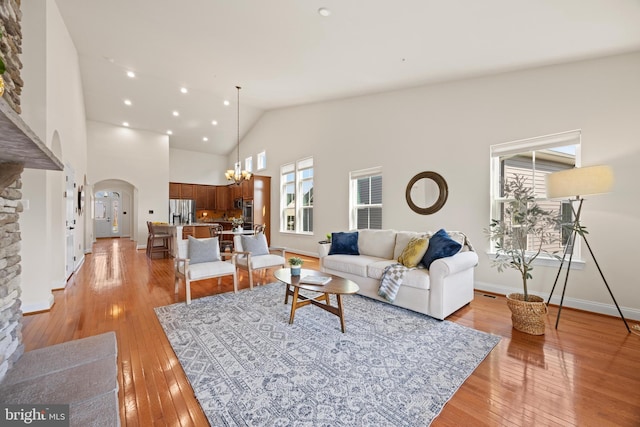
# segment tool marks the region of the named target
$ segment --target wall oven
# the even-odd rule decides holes
[[[251,201],[244,201],[242,208],[244,223],[243,229],[253,229],[253,202]]]

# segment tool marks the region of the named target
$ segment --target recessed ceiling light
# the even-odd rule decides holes
[[[167,135],[172,135],[173,134],[172,130],[168,130],[166,131]]]
[[[227,100],[224,100],[223,104],[226,106],[229,106],[230,104],[231,103]]]
[[[122,125],[126,127],[129,127],[129,123],[127,122],[123,122]]]
[[[125,105],[130,106],[132,105],[132,101],[128,99],[125,99],[124,102]]]
[[[329,9],[323,7],[318,9],[318,14],[324,17],[326,17],[330,16],[331,12]]]
[[[208,140],[208,138],[206,137],[204,137],[202,138],[203,142],[207,142]]]
[[[186,94],[188,93],[188,89],[186,87],[182,87],[180,90],[181,93]]]
[[[219,125],[218,124],[218,121],[216,120],[214,120],[210,123],[215,126]]]
[[[136,76],[136,74],[132,71],[128,71],[127,74],[127,76],[131,78],[135,78]]]
[[[179,116],[179,112],[177,111],[173,111],[172,115],[173,113],[173,117],[174,115],[175,117]]]

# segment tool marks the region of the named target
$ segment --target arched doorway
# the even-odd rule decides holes
[[[95,234],[96,238],[118,237],[122,236],[122,199],[121,194],[117,191],[96,191],[94,197],[94,209],[95,215],[94,219],[95,229]]]
[[[136,234],[134,205],[135,189],[133,185],[125,181],[116,179],[109,179],[97,183],[93,186],[92,209],[93,213],[94,233],[94,238],[119,237],[129,237],[133,239]]]

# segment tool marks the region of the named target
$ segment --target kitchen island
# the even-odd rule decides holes
[[[210,223],[200,223],[169,225],[167,226],[172,237],[172,240],[177,239],[185,240],[190,236],[197,238],[207,238],[211,236],[210,229],[214,224],[220,224],[224,226],[223,234],[231,235],[242,234],[248,235],[253,234],[253,230],[248,229],[243,231],[232,231],[232,225],[230,221],[220,221],[222,222]],[[175,253],[176,245],[172,244],[170,246]],[[172,253],[172,257],[177,255]]]

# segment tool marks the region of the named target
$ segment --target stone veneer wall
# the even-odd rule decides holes
[[[22,327],[22,317],[20,296],[21,292],[20,281],[21,266],[20,247],[19,213],[22,212],[21,193],[21,180],[19,179],[0,192],[0,381],[7,371],[22,354],[24,350],[21,333]]]
[[[6,70],[3,76],[5,87],[5,92],[3,97],[16,113],[21,114],[20,99],[21,91],[24,83],[20,75],[20,71],[22,67],[22,63],[19,57],[22,51],[22,36],[20,23],[22,15],[20,9],[21,0],[0,0],[0,30],[2,35],[0,39],[0,56],[5,64]]]
[[[20,179],[23,164],[0,162],[0,382],[12,364],[25,352],[21,334],[22,326],[20,275],[21,271],[19,214],[22,210],[21,193],[22,183]],[[0,0],[0,56],[3,60],[6,70],[3,76],[5,84],[4,100],[16,113],[21,114],[20,97],[23,84],[20,74],[22,64],[19,58],[22,42],[20,0]],[[0,155],[2,150],[2,135],[0,135]]]

